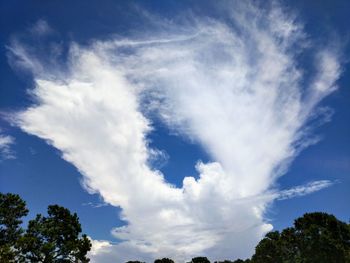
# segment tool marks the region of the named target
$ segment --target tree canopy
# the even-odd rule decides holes
[[[157,259],[153,262],[156,263],[173,263],[175,262],[171,259],[167,258],[163,258],[161,259]]]
[[[91,248],[91,243],[86,235],[81,235],[82,230],[76,213],[72,214],[68,209],[57,205],[52,205],[48,207],[48,217],[38,214],[35,219],[29,221],[27,229],[23,230],[20,226],[22,222],[21,218],[29,213],[25,203],[18,195],[0,193],[0,198],[0,233],[0,262],[25,262],[62,263],[79,262],[84,263],[89,261],[86,255]]]
[[[23,230],[20,225],[22,224],[22,218],[28,214],[28,210],[26,207],[26,203],[21,199],[19,195],[9,193],[5,194],[0,193],[0,256],[1,262],[9,262],[18,256],[18,252],[15,248],[19,238],[23,232]]]
[[[210,262],[207,257],[195,257],[194,259],[193,257],[190,263],[210,263]]]
[[[252,262],[263,263],[276,262],[317,263],[315,262],[342,263],[350,262],[350,225],[340,221],[334,216],[324,213],[317,212],[313,213],[308,213],[294,221],[294,227],[286,228],[280,233],[277,231],[268,233],[263,240],[260,241],[256,248],[255,253],[252,258]]]

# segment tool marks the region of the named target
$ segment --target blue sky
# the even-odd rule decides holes
[[[233,1],[170,1],[77,1],[73,3],[61,1],[1,1],[0,8],[0,129],[0,191],[20,194],[27,202],[32,219],[36,213],[45,213],[47,205],[57,203],[78,213],[84,232],[94,239],[93,262],[108,262],[138,258],[148,260],[160,256],[171,256],[181,261],[200,254],[214,259],[250,256],[254,245],[267,230],[285,228],[305,212],[326,211],[345,221],[349,221],[350,179],[350,111],[348,26],[350,5],[348,1],[285,1],[269,3],[254,2],[250,5]],[[168,241],[160,243],[158,234]]]

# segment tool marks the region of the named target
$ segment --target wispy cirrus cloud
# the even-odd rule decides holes
[[[284,190],[279,192],[277,200],[284,200],[297,197],[301,197],[323,189],[329,187],[335,183],[337,183],[329,180],[321,180],[319,181],[315,181],[307,183],[307,184],[291,188],[291,189]]]
[[[35,84],[32,94],[37,103],[17,114],[16,123],[26,132],[38,136],[61,151],[64,159],[77,167],[83,176],[84,187],[91,193],[99,193],[105,202],[122,208],[121,217],[128,225],[115,228],[112,234],[122,241],[118,245],[95,240],[96,247],[91,253],[94,262],[109,262],[134,258],[147,259],[165,256],[183,260],[201,254],[217,259],[249,256],[258,240],[273,227],[264,220],[265,209],[275,200],[299,196],[319,190],[330,185],[328,181],[315,182],[276,194],[270,194],[278,178],[286,172],[289,164],[303,147],[313,142],[305,129],[319,102],[336,89],[336,82],[341,72],[338,49],[332,48],[315,50],[311,43],[303,44],[306,40],[302,25],[276,5],[263,11],[255,6],[244,2],[234,2],[229,5],[229,20],[194,18],[180,28],[170,22],[166,30],[158,29],[147,37],[145,33],[124,39],[117,38],[105,41],[96,41],[86,48],[73,43],[67,64],[68,70],[61,71],[61,67],[47,67],[17,41],[10,48],[12,62],[33,71]],[[185,136],[202,145],[213,160],[208,163],[197,162],[198,179],[184,174],[183,185],[177,187],[168,183],[165,175],[149,164],[157,149],[150,149],[147,138],[154,128],[150,116],[157,116],[171,129],[181,136]],[[313,78],[304,78],[310,72],[300,64],[298,57],[301,52],[314,53],[315,61]]]
[[[108,206],[108,204],[106,203],[98,203],[89,202],[81,204],[84,206],[91,206],[93,208],[98,208],[106,206]]]
[[[3,159],[14,159],[15,157],[14,153],[11,149],[11,145],[15,143],[15,141],[13,137],[12,136],[4,135],[0,133],[0,160]],[[1,133],[1,129],[0,131]]]
[[[55,31],[49,26],[49,25],[46,20],[41,19],[40,21],[39,19],[31,29],[32,33],[36,35],[46,35],[51,33]]]

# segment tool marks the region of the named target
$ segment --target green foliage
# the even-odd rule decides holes
[[[85,234],[80,239],[81,227],[78,217],[76,213],[72,215],[68,209],[56,205],[48,206],[48,217],[43,217],[42,215],[38,215],[34,220],[29,221],[27,230],[19,242],[23,256],[27,260],[31,262],[58,262],[62,263],[67,262],[87,262],[90,260],[85,256],[91,247],[91,243]]]
[[[80,235],[81,231],[81,227],[77,214],[71,214],[69,210],[57,205],[48,206],[48,216],[37,215],[34,220],[29,221],[26,232],[19,226],[22,222],[21,218],[28,213],[25,203],[18,195],[8,194],[0,194],[0,263],[24,262],[63,263],[79,262],[84,263],[90,261],[86,256],[91,247],[91,243],[86,235]]]
[[[157,259],[153,262],[156,263],[174,263],[174,261],[168,258],[163,258],[161,259]]]
[[[207,259],[209,258],[203,257],[194,257],[196,258],[192,258],[191,263],[209,263],[211,262]]]
[[[347,224],[336,219],[333,215],[318,212],[316,213],[309,213],[300,218],[296,219],[294,223],[294,227],[283,230],[281,234],[277,231],[268,233],[265,237],[257,246],[254,254],[252,258],[252,262],[257,263],[281,262],[286,263],[316,263],[320,262],[335,263],[345,263],[350,262],[350,226]]]
[[[23,230],[20,226],[22,222],[22,217],[28,215],[28,209],[26,208],[26,204],[18,195],[9,193],[6,194],[0,193],[0,256],[1,262],[16,262],[17,257],[19,252],[16,248],[16,243],[23,231]]]
[[[302,217],[297,219],[294,224],[296,238],[300,245],[299,248],[301,258],[306,262],[321,262],[336,263],[349,262],[350,260],[349,254],[350,250],[350,230],[349,225],[336,219],[333,215],[329,215],[325,213],[309,213],[311,214],[306,214]]]
[[[280,232],[276,231],[274,232],[267,233],[264,239],[260,241],[256,248],[255,253],[255,255],[253,255],[253,262],[260,263],[269,263],[282,262],[282,251],[280,239]]]

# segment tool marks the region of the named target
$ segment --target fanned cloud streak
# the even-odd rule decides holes
[[[12,159],[16,157],[11,149],[11,145],[14,144],[15,141],[13,137],[6,135],[1,134],[1,129],[0,132],[0,161],[3,159]]]
[[[91,255],[93,262],[112,262],[138,258],[146,260],[164,256],[185,260],[197,255],[206,255],[213,259],[248,257],[259,239],[273,227],[264,220],[265,209],[275,200],[299,196],[330,186],[331,182],[322,181],[279,192],[276,188],[276,180],[286,172],[289,164],[302,148],[314,142],[309,137],[308,121],[317,114],[317,105],[326,96],[336,89],[335,83],[341,71],[337,50],[333,47],[316,50],[295,17],[286,13],[277,5],[264,10],[245,2],[234,2],[225,11],[230,17],[227,21],[196,18],[181,27],[168,23],[166,29],[145,33],[127,38],[93,42],[89,47],[72,44],[67,70],[47,65],[26,49],[24,45],[14,41],[9,50],[12,63],[32,70],[36,85],[32,92],[36,104],[17,114],[16,123],[26,132],[38,136],[61,151],[64,159],[76,166],[83,176],[84,187],[91,193],[99,193],[105,202],[122,208],[122,218],[128,225],[113,229],[113,235],[122,241],[116,244],[96,240]],[[148,164],[158,151],[149,147],[147,136],[152,130],[152,117],[158,118],[180,136],[185,136],[202,146],[212,158],[213,162],[196,164],[197,178],[185,174],[182,188],[167,183],[166,176]],[[305,53],[314,58],[314,68],[305,71],[298,58]],[[165,22],[156,17],[154,24]]]

